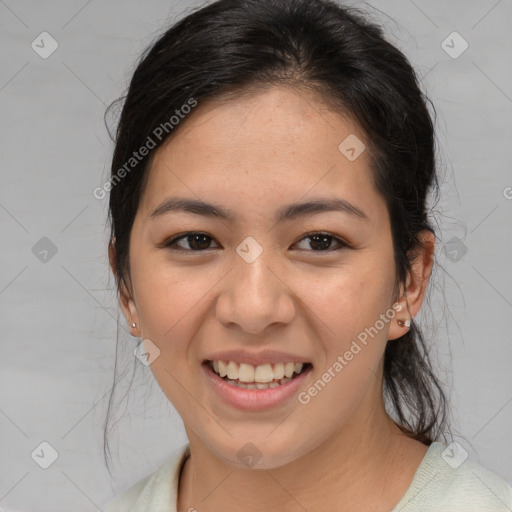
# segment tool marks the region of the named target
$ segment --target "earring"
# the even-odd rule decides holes
[[[135,328],[137,326],[135,325],[137,324],[133,323],[132,322],[131,327]]]
[[[405,327],[409,328],[411,324],[411,321],[409,319],[405,320],[401,320],[399,319],[398,318],[397,323],[400,327]]]

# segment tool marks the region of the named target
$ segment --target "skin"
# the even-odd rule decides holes
[[[367,140],[356,122],[333,111],[315,93],[274,86],[246,95],[201,103],[155,155],[131,233],[130,254],[131,283],[121,291],[120,304],[133,335],[153,341],[161,353],[150,366],[156,380],[183,420],[192,452],[184,465],[179,482],[178,509],[214,512],[275,510],[296,511],[338,510],[342,503],[344,511],[389,511],[403,496],[428,447],[404,435],[387,415],[382,400],[382,361],[387,340],[396,340],[408,331],[396,322],[414,317],[421,307],[432,264],[434,237],[428,232],[421,233],[412,272],[397,293],[390,221],[385,202],[373,183],[367,151],[351,162],[337,148],[350,133]],[[398,301],[403,308],[306,406],[294,398],[264,411],[248,412],[228,406],[214,392],[200,370],[201,362],[215,350],[242,348],[251,351],[267,348],[302,354],[314,367],[300,391],[307,390],[349,348],[353,340]],[[365,212],[367,221],[343,212],[325,212],[275,224],[274,211],[290,203],[340,196]],[[176,211],[151,219],[151,212],[169,196],[199,199],[231,209],[237,218],[232,222]],[[179,252],[163,245],[166,240],[192,230],[208,234],[205,251],[192,250],[194,240],[181,239],[178,246],[189,252]],[[263,253],[250,265],[236,253],[236,247],[249,235],[261,245]],[[324,231],[334,236],[328,248],[337,248],[337,237],[351,245],[340,250],[321,250],[305,236],[312,232]],[[258,447],[262,458],[250,469],[239,460],[236,453],[249,441]],[[110,246],[111,265],[115,269],[115,245]]]

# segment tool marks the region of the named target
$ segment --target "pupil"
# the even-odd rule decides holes
[[[318,240],[323,239],[324,242],[319,244],[320,245],[321,245],[320,249],[328,249],[328,248],[330,244],[330,238],[332,238],[328,235],[324,235],[320,234],[321,235],[314,235],[310,237],[310,239],[312,243],[312,247],[315,248],[314,246],[318,243]]]
[[[209,243],[208,241],[208,237],[205,235],[199,234],[195,234],[197,235],[189,235],[189,243],[190,247],[194,248],[195,249],[204,249],[208,248]],[[199,239],[203,238],[203,243],[196,244],[195,242]],[[194,241],[191,243],[190,241]]]

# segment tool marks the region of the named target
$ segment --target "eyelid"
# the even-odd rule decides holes
[[[325,231],[312,231],[305,234],[300,238],[292,245],[294,245],[306,239],[316,235],[324,235],[332,238],[333,241],[337,242],[338,246],[338,249],[344,248],[348,248],[353,247],[347,241],[340,237],[329,232]],[[329,249],[322,251],[316,251],[310,250],[305,252],[320,253],[326,253],[333,252],[337,250],[336,248],[331,248],[333,249]]]
[[[174,251],[178,252],[195,253],[199,253],[206,252],[212,249],[217,249],[215,248],[210,248],[202,250],[198,250],[184,249],[180,247],[173,247],[173,244],[175,244],[181,240],[193,235],[203,235],[209,238],[213,241],[219,245],[216,241],[214,237],[205,232],[195,231],[187,231],[187,232],[180,234],[175,235],[166,240],[159,245],[160,248],[167,248]]]
[[[164,241],[159,247],[169,249],[177,252],[190,253],[203,253],[217,248],[209,248],[201,250],[184,249],[180,247],[173,247],[173,244],[175,244],[181,240],[193,235],[203,235],[220,245],[215,239],[214,237],[205,232],[195,231],[190,231],[176,235]],[[342,238],[327,231],[311,231],[301,236],[297,241],[292,244],[292,246],[304,240],[316,235],[324,235],[330,237],[337,243],[338,247],[333,248],[321,251],[307,250],[303,250],[306,252],[323,254],[321,253],[331,253],[346,248],[352,248],[352,245]]]

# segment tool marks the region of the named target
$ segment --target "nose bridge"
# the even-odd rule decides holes
[[[236,323],[245,331],[257,334],[271,324],[289,322],[294,314],[293,301],[289,294],[289,290],[277,276],[273,267],[277,267],[270,251],[265,249],[249,236],[237,247],[234,259],[234,269],[230,272],[217,304],[217,317],[220,322],[227,324]]]
[[[270,251],[256,246],[254,242],[248,241],[244,241],[237,249],[237,256],[235,259],[235,266],[233,279],[231,284],[236,304],[243,309],[245,307],[255,312],[258,311],[262,314],[272,311],[275,307],[275,302],[278,298],[279,291],[275,285],[276,278],[269,268],[271,265]]]
[[[272,281],[276,278],[269,268],[270,264],[268,250],[265,255],[261,254],[257,256],[254,260],[250,262],[245,260],[241,257],[236,262],[235,267],[235,291],[245,297],[260,300],[269,300],[275,293]]]

